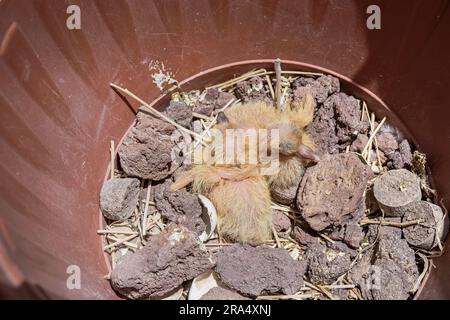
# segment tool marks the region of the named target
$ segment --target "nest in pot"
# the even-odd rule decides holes
[[[340,90],[339,80],[331,75],[298,71],[282,71],[278,60],[273,71],[253,70],[234,79],[200,90],[175,93],[164,112],[158,112],[128,90],[112,85],[116,89],[141,103],[135,124],[118,148],[118,160],[112,142],[110,179],[104,182],[100,195],[100,205],[105,218],[105,228],[98,231],[105,239],[104,249],[111,255],[112,272],[106,277],[120,296],[135,299],[406,299],[413,297],[431,264],[428,259],[440,254],[448,226],[446,209],[438,206],[436,193],[428,184],[425,155],[413,149],[409,141],[384,118],[379,120],[364,102]],[[259,176],[248,171],[230,184],[222,181],[235,174],[234,168],[245,169],[242,164],[225,166],[227,170],[217,169],[217,163],[210,163],[207,170],[189,161],[198,149],[209,148],[214,128],[236,128],[238,120],[254,125],[262,117],[280,117],[289,124],[279,127],[282,137],[287,128],[291,128],[289,113],[297,123],[300,135],[314,142],[309,145],[300,139],[299,146],[307,144],[300,154],[308,156],[312,150],[321,158],[313,161],[280,155],[280,166],[285,175],[276,179]],[[313,110],[308,121],[304,121],[312,104]]]

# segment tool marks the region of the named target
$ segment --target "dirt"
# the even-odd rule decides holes
[[[317,165],[307,168],[297,194],[297,204],[302,216],[312,229],[318,231],[343,225],[360,217],[364,194],[368,181],[373,175],[371,169],[361,161],[357,155],[352,153],[345,153],[336,155],[329,156],[320,161]]]
[[[306,259],[308,263],[307,271],[307,275],[314,284],[331,284],[340,276],[344,274],[349,270],[351,263],[351,258],[349,254],[344,252],[328,248],[322,244],[316,243],[308,247],[306,255]]]
[[[208,116],[215,115],[216,111],[222,108],[233,99],[236,100],[236,97],[231,93],[220,91],[216,88],[208,88],[206,92],[204,99],[197,102],[194,109],[197,113],[203,114]]]
[[[104,182],[100,194],[100,207],[103,214],[107,219],[114,221],[119,221],[124,220],[131,216],[135,209],[138,201],[140,188],[140,180],[133,178],[114,178]]]
[[[403,207],[414,201],[422,199],[421,198],[420,178],[406,169],[389,170],[377,178],[374,183],[373,190],[375,198],[384,212],[386,216],[403,216],[404,212]]]
[[[340,86],[339,79],[335,77],[328,75],[318,77],[317,79],[301,77],[292,83],[294,100],[303,100],[304,96],[308,93],[312,95],[318,104],[322,103],[332,94],[340,91]]]
[[[273,100],[270,95],[269,91],[264,87],[263,79],[260,77],[254,77],[247,80],[237,83],[235,91],[237,97],[244,103],[249,102],[261,101],[265,102],[270,105],[274,104]]]
[[[403,221],[405,223],[420,219],[422,223],[404,228],[403,231],[405,238],[410,245],[427,250],[430,250],[438,244],[438,239],[442,241],[444,240],[448,229],[448,220],[444,218],[444,213],[440,207],[431,203],[424,201],[414,201],[406,206],[404,209],[405,213],[403,217]]]
[[[157,209],[163,217],[168,219],[169,221],[176,222],[195,232],[199,235],[205,230],[205,224],[201,218],[202,212],[202,206],[198,198],[198,196],[189,192],[184,188],[178,190],[174,192],[169,189],[173,182],[170,178],[164,182],[153,187],[154,189],[154,199]]]
[[[216,271],[223,282],[229,287],[247,296],[257,296],[263,294],[276,293],[293,294],[299,290],[303,285],[303,277],[306,267],[304,262],[293,260],[286,249],[278,248],[256,247],[239,244],[236,244],[222,248],[217,255],[217,260]]]
[[[317,110],[313,122],[308,126],[306,130],[312,137],[321,153],[324,154],[334,154],[345,149],[348,146],[357,138],[358,134],[367,134],[369,126],[368,122],[365,117],[361,122],[362,111],[358,101],[353,97],[341,92],[333,94],[327,98],[321,106]]]
[[[158,235],[150,237],[148,243],[141,249],[119,260],[117,265],[111,274],[111,283],[113,288],[122,295],[131,299],[139,299],[162,296],[179,287],[184,282],[192,279],[200,274],[213,268],[214,264],[211,260],[209,252],[203,246],[199,244],[197,236],[195,233],[180,225],[172,224],[164,231]]]
[[[141,111],[137,115],[137,123],[131,130],[124,140],[118,151],[121,167],[127,175],[144,179],[148,179],[157,181],[165,178],[171,173],[172,167],[172,159],[171,152],[175,145],[170,136],[176,128],[172,125]]]

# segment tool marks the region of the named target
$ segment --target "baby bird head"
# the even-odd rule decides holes
[[[316,162],[320,160],[319,156],[314,150],[314,144],[311,138],[303,129],[292,122],[280,122],[271,127],[274,129],[278,129],[279,135],[279,151],[282,156],[296,156],[302,159],[306,160],[310,160]]]

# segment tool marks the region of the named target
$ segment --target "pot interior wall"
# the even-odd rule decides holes
[[[283,58],[285,68],[306,69],[316,65],[336,72],[369,90],[347,83],[348,91],[366,100],[381,116],[386,110],[381,98],[396,116],[393,122],[413,137],[416,145],[428,155],[436,186],[445,203],[449,204],[450,179],[448,141],[450,134],[447,87],[450,82],[449,44],[450,18],[447,1],[410,1],[407,8],[397,1],[251,1],[77,1],[81,11],[81,30],[68,30],[66,24],[68,3],[56,0],[42,1],[8,0],[0,2],[0,177],[0,297],[75,298],[116,298],[104,277],[108,270],[96,230],[100,225],[98,214],[98,192],[107,171],[109,140],[119,141],[132,122],[138,104],[128,103],[107,86],[112,82],[127,87],[148,101],[153,101],[161,93],[152,83],[149,63],[160,60],[179,80],[188,79],[181,88],[196,88],[221,81],[255,66],[271,67],[270,60],[248,62],[201,74],[207,69],[238,61]],[[445,272],[450,264],[450,256],[446,254],[435,261],[436,266],[421,293],[421,298],[450,298],[450,274]],[[382,14],[382,30],[366,29],[366,8],[371,4],[379,4]],[[81,289],[70,289],[71,271],[80,269]],[[164,107],[166,96],[154,103]],[[287,60],[304,62],[313,65],[298,65]]]

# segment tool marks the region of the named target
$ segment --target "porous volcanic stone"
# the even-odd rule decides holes
[[[235,91],[237,97],[243,101],[244,103],[248,102],[257,101],[263,101],[272,106],[273,102],[270,96],[268,91],[264,87],[264,83],[262,77],[253,77],[248,80],[237,82]]]
[[[272,210],[272,215],[273,223],[275,230],[279,233],[284,234],[290,230],[292,225],[292,222],[288,216],[281,211],[277,210]]]
[[[111,283],[113,288],[122,295],[131,299],[139,299],[155,297],[160,297],[179,287],[185,281],[190,280],[202,273],[215,267],[208,252],[198,240],[197,235],[193,232],[182,226],[172,224],[164,231],[159,235],[150,237],[148,243],[140,250],[119,260],[117,265],[111,274]]]
[[[137,123],[128,134],[120,147],[118,152],[121,166],[127,175],[152,180],[160,180],[166,178],[170,173],[172,169],[172,151],[175,146],[175,142],[171,140],[171,135],[175,128],[174,126],[164,121],[151,116],[140,110],[137,116]]]
[[[140,181],[134,178],[114,178],[104,182],[100,194],[100,207],[103,214],[107,219],[115,221],[118,220],[124,220],[131,216],[138,202]]]
[[[219,285],[219,286],[213,288],[203,295],[200,300],[249,300],[249,298],[244,296],[233,290],[224,287]]]
[[[306,258],[308,265],[307,270],[307,274],[311,281],[316,284],[330,284],[350,269],[351,261],[350,254],[340,251],[325,247],[326,246],[316,243],[309,247],[306,254]]]
[[[319,238],[316,233],[312,230],[306,222],[301,221],[297,221],[291,233],[291,237],[300,244],[307,246],[309,246],[314,243],[318,242]]]
[[[366,145],[368,141],[368,136],[364,134],[358,134],[356,138],[352,143],[350,147],[350,151],[361,153]]]
[[[395,137],[392,133],[388,132],[382,132],[376,135],[379,149],[386,155],[388,156],[398,149],[398,143]]]
[[[319,231],[329,227],[335,227],[344,224],[353,219],[360,217],[362,204],[364,200],[364,193],[368,181],[373,174],[370,168],[362,162],[356,154],[352,153],[345,153],[326,157],[314,166],[307,168],[297,194],[297,204],[302,216],[314,230]]]
[[[193,117],[192,108],[185,103],[184,102],[174,101],[170,101],[169,105],[164,111],[164,112],[168,117],[184,127],[188,127],[187,128],[191,127],[191,123],[193,119]]]
[[[421,199],[420,178],[406,169],[397,169],[388,171],[376,179],[374,183],[373,190],[374,196],[386,216],[403,216],[404,212],[403,207],[414,201]]]
[[[216,88],[208,88],[205,95],[204,99],[196,102],[195,108],[195,112],[203,114],[209,116],[214,115],[216,111],[222,108],[233,99],[236,100],[236,97],[232,94],[224,91],[220,91]]]
[[[374,224],[372,224],[367,226],[367,237],[370,243],[376,242],[377,234],[379,238],[383,238],[402,239],[402,228],[397,227],[393,226]],[[401,217],[385,217],[384,219],[385,221],[401,223]]]
[[[374,264],[378,269],[381,275],[380,287],[371,289],[372,296],[374,300],[388,300],[407,299],[416,281],[419,274],[415,259],[414,251],[410,248],[405,240],[391,239],[380,239],[375,254],[375,260]]]
[[[420,219],[423,221],[419,224],[403,228],[403,233],[408,243],[413,246],[421,248],[426,250],[430,250],[438,245],[438,238],[442,243],[448,231],[448,218],[444,218],[444,214],[441,208],[434,204],[424,201],[419,200],[406,205],[403,209],[405,213],[403,217],[403,221],[405,223]]]
[[[294,90],[293,93],[295,100],[303,100],[303,99],[307,93],[310,93],[316,101],[318,103],[323,103],[328,97],[330,95],[340,90],[340,86],[339,79],[335,77],[329,75],[325,75],[315,79],[305,77],[301,77],[293,82],[292,86]]]
[[[366,134],[369,126],[367,119],[361,120],[361,108],[357,99],[344,93],[339,92],[331,95],[316,111],[312,123],[306,128],[306,132],[311,135],[320,153],[324,154],[328,153],[333,154],[337,153],[341,150],[343,150],[352,143],[359,134]]]
[[[399,145],[399,151],[401,155],[404,165],[410,166],[412,165],[413,155],[411,149],[411,147],[408,141],[409,140],[404,139]]]
[[[293,260],[287,250],[280,248],[275,248],[253,247],[248,245],[236,244],[221,249],[217,256],[217,260],[216,271],[223,282],[229,287],[240,292],[245,295],[251,296],[255,296],[263,294],[280,292],[286,294],[292,294],[298,291],[303,285],[303,276],[305,272],[305,262]]]
[[[376,300],[401,300],[408,299],[419,274],[415,260],[415,254],[404,239],[392,238],[380,238],[375,248],[365,253],[362,257],[349,272],[349,276],[353,283],[359,286],[364,298]]]
[[[340,240],[348,245],[353,248],[359,248],[360,244],[364,237],[364,233],[361,226],[355,221],[350,222],[345,224],[337,227],[332,230],[328,235],[331,239],[339,241]]]
[[[198,198],[198,196],[189,192],[184,188],[171,192],[170,187],[172,183],[171,179],[169,179],[158,185],[154,186],[154,199],[156,207],[163,217],[164,217],[171,221],[176,222],[185,226],[199,235],[205,230],[205,222],[201,219],[202,211],[202,206]]]
[[[389,160],[387,164],[387,168],[392,169],[411,168],[412,164],[413,157],[411,149],[409,142],[405,139],[399,144],[399,150],[394,152],[393,153],[389,155]]]

